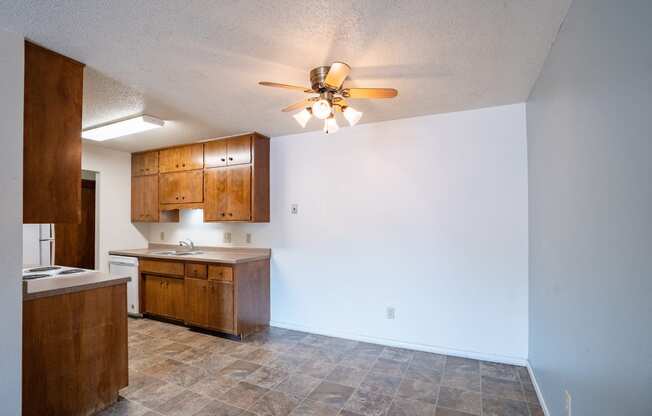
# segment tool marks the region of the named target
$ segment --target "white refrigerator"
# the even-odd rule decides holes
[[[55,245],[54,224],[23,224],[23,265],[52,265],[54,261]]]

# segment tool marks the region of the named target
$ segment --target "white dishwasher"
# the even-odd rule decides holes
[[[129,315],[141,317],[142,315],[139,311],[139,278],[138,267],[139,263],[137,257],[110,255],[109,258],[109,272],[111,275],[122,276],[127,276],[132,279],[127,284],[127,311]]]

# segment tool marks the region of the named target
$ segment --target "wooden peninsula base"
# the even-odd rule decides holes
[[[128,385],[127,317],[126,308],[126,282],[122,279],[122,283],[78,290],[70,288],[34,297],[25,296],[23,304],[22,411],[23,416],[66,415],[91,415],[117,401],[119,389]]]

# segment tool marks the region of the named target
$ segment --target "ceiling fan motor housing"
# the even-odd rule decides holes
[[[327,75],[330,69],[330,66],[322,66],[314,68],[310,72],[310,80],[313,91],[319,92],[323,92],[327,90],[335,91],[330,88],[326,86],[324,82]]]

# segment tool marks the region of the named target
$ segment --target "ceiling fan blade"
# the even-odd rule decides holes
[[[287,89],[296,90],[304,92],[313,92],[310,88],[292,85],[278,83],[272,82],[268,82],[262,81],[264,82],[259,82],[259,85],[270,87],[280,88]]]
[[[312,97],[293,104],[281,110],[283,112],[288,112],[311,106],[313,102],[317,100],[317,98],[316,97]]]
[[[342,91],[342,96],[353,99],[367,99],[388,98],[392,98],[397,96],[399,92],[395,89],[389,88],[350,88]]]
[[[329,71],[324,81],[325,85],[332,88],[339,89],[342,85],[344,81],[349,74],[352,69],[346,63],[338,62],[334,62],[330,67]]]

